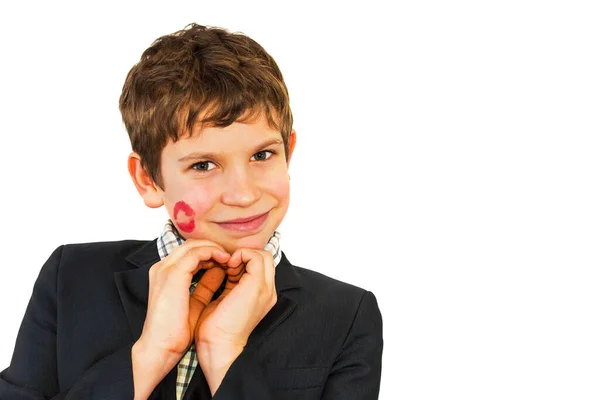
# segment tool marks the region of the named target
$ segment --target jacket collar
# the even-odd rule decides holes
[[[127,256],[126,259],[134,268],[124,271],[115,273],[115,281],[133,336],[137,340],[141,334],[146,315],[149,291],[149,269],[160,260],[157,248],[157,239],[147,243]],[[278,294],[278,301],[261,322],[257,326],[250,336],[248,343],[257,345],[281,323],[289,316],[296,306],[296,302],[283,294],[287,290],[302,287],[302,280],[296,269],[283,253],[282,258],[276,269],[275,283]]]

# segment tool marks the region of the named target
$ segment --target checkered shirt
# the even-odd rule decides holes
[[[176,383],[176,396],[177,400],[181,400],[190,382],[198,363],[194,344],[193,343],[178,364]],[[157,241],[158,252],[161,259],[166,257],[177,247],[185,241],[179,234],[170,219],[165,225]],[[280,238],[279,232],[275,231],[264,248],[272,253],[274,261],[274,265],[277,266],[282,256],[279,242]],[[190,290],[190,294],[193,293],[198,281],[191,283]]]

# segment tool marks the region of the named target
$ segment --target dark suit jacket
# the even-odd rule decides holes
[[[133,399],[131,347],[141,334],[146,315],[150,267],[159,260],[155,240],[94,243],[60,246],[43,265],[19,331],[10,367],[0,373],[0,400],[85,399]],[[378,399],[383,341],[381,315],[372,293],[312,271],[294,266],[284,256],[276,270],[277,303],[253,331],[244,350],[231,366],[213,399],[340,399]],[[210,399],[210,392],[201,369],[198,365],[184,399]],[[176,366],[155,389],[150,399],[175,399]]]

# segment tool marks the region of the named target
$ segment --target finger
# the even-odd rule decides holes
[[[185,272],[194,274],[201,269],[205,269],[213,265],[206,263],[209,261],[217,261],[217,263],[222,265],[229,260],[230,255],[219,247],[211,246],[188,247],[184,249],[180,249],[183,245],[174,250],[178,253],[173,252],[167,257],[151,267],[151,274],[165,273],[174,268]]]
[[[264,267],[264,258],[260,251],[253,249],[242,248],[235,251],[231,256],[229,261],[227,264],[228,268],[236,267],[240,264],[245,264],[245,271],[249,273],[254,277],[263,280],[265,276],[263,271]]]
[[[199,301],[191,295],[189,301],[189,315],[188,315],[190,331],[192,338],[194,334],[194,329],[200,316],[204,310],[206,306],[203,302]]]
[[[212,246],[205,246],[201,247],[195,247],[190,249],[172,266],[182,271],[193,275],[199,270],[203,268],[203,265],[207,265],[206,262],[213,260],[220,264],[225,264],[230,260],[230,255],[224,251]]]
[[[264,262],[264,266],[265,278],[270,288],[274,288],[275,284],[275,268],[273,256],[271,252],[267,251],[262,251]]]
[[[227,274],[231,276],[235,276],[242,272],[245,267],[245,265],[244,264],[240,262],[237,266],[232,266],[233,264],[228,262],[225,266]]]
[[[246,272],[254,276],[262,278],[268,284],[273,281],[274,271],[273,259],[271,253],[263,250],[247,249],[241,249],[240,254],[242,262],[246,264]]]
[[[197,284],[191,295],[191,297],[205,305],[207,305],[211,301],[214,294],[220,287],[226,275],[224,270],[220,268],[213,268],[206,271]]]
[[[172,262],[176,262],[186,255],[190,250],[200,247],[210,247],[219,249],[224,252],[226,252],[224,248],[220,245],[211,241],[206,240],[188,239],[182,244],[176,248],[171,252],[167,258]]]
[[[260,250],[245,248],[240,248],[235,251],[231,256],[227,264],[227,268],[235,268],[242,264],[246,264],[246,270],[248,269],[247,264],[253,260],[256,262],[262,263],[263,259],[263,255]]]
[[[237,284],[233,283],[227,282],[225,287],[223,291],[217,300],[221,301],[221,300],[227,296],[236,285]]]
[[[228,280],[232,282],[238,282],[241,278],[245,272],[245,264],[240,264],[238,267],[234,268],[227,268],[226,272],[228,276]]]
[[[225,289],[229,290],[229,291],[233,289],[234,287],[238,285],[239,281],[240,281],[244,274],[241,274],[240,277],[235,280],[232,280],[229,276],[225,284]]]
[[[205,269],[205,270],[217,267],[224,269],[223,268],[222,264],[217,262],[217,261],[210,259],[212,260],[205,261],[201,261],[198,263],[199,267],[200,270]]]
[[[274,282],[275,271],[272,253],[264,250],[248,249],[243,248],[237,250],[232,255],[228,264],[228,266],[233,266],[235,262],[240,262],[245,264],[245,272],[247,273],[264,284],[269,292],[275,291],[275,280]]]
[[[226,275],[222,268],[213,268],[206,271],[192,292],[189,299],[190,310],[189,313],[189,319],[190,333],[193,337],[197,328],[200,317],[212,299],[216,291],[217,291]]]
[[[242,265],[241,253],[241,249],[237,249],[232,253],[228,262],[227,263],[227,268],[229,269],[233,269],[237,268]]]

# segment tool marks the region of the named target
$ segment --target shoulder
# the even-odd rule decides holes
[[[355,295],[362,296],[366,291],[366,289],[334,278],[317,271],[316,268],[308,267],[292,264],[283,252],[281,263],[282,269],[282,280],[287,284],[292,285],[296,284],[305,287],[309,287],[316,292],[327,291],[331,293],[343,293],[349,295]]]
[[[279,295],[292,301],[294,305],[294,310],[287,328],[281,331],[286,340],[297,340],[293,347],[302,346],[307,353],[320,354],[324,348],[334,349],[336,355],[344,347],[356,342],[361,337],[380,343],[382,335],[382,317],[375,297],[372,292],[364,288],[331,277],[312,269],[302,266],[292,265],[284,257],[281,271],[277,266],[276,283],[283,283],[277,287]],[[314,264],[319,267],[318,263]]]
[[[107,257],[125,257],[130,254],[155,241],[141,240],[123,240],[119,241],[110,241],[98,242],[78,243],[66,244],[62,246],[62,258],[69,257],[84,257],[99,258],[103,259]]]
[[[66,244],[57,248],[49,259],[47,263],[53,263],[58,270],[58,275],[70,274],[76,271],[80,273],[83,271],[110,271],[115,272],[131,268],[127,260],[130,256],[138,253],[142,251],[152,257],[158,258],[158,254],[156,246],[156,240],[151,241],[143,240],[122,240],[116,241],[77,243]]]
[[[285,282],[286,286],[294,287],[298,287],[298,294],[293,293],[296,291],[290,291],[289,296],[296,297],[302,297],[302,302],[324,309],[336,310],[338,312],[346,309],[348,313],[353,314],[361,307],[367,307],[373,309],[377,309],[377,302],[373,293],[366,289],[331,277],[312,269],[291,264],[284,256],[283,262],[289,270],[285,274],[285,278],[281,280]]]
[[[128,255],[139,253],[141,248],[151,252],[153,247],[158,258],[155,241],[123,240],[123,241],[65,244],[56,248],[41,268],[34,287],[34,293],[42,293],[42,298],[54,298],[49,293],[59,292],[69,294],[77,287],[88,289],[101,286],[114,281],[113,273],[135,268],[128,260]],[[83,286],[82,282],[87,282]]]
[[[337,293],[352,296],[361,296],[367,291],[365,289],[343,281],[334,278],[309,268],[292,265],[292,267],[305,283],[311,287],[313,292],[322,292],[326,291],[330,296]]]

